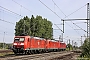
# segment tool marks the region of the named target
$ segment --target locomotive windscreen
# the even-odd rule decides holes
[[[20,42],[18,41],[23,42],[24,40],[24,38],[16,38],[15,37],[14,42]]]

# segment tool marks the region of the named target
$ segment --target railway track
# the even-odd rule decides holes
[[[78,60],[78,58],[77,57],[81,54],[79,53],[70,53],[72,54],[62,55],[64,56],[57,57],[53,59],[50,60]]]
[[[0,58],[4,57],[3,58],[6,56],[14,55],[13,51],[11,50],[0,50]]]
[[[0,53],[4,53],[13,52],[12,50],[0,50]]]
[[[20,55],[14,56],[16,55],[7,56],[0,58],[0,60],[50,60],[54,59],[58,57],[62,57],[63,56],[72,54],[74,52],[68,51],[69,52],[65,51],[61,51],[63,52],[55,52],[45,53],[39,54],[27,55]]]

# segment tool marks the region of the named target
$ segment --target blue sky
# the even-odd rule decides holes
[[[65,14],[66,16],[68,15],[75,11],[83,6],[84,7],[71,15],[66,18],[67,19],[72,19],[83,18],[87,18],[87,6],[85,6],[84,5],[88,3],[89,1],[90,3],[90,0],[55,0],[51,1],[53,0],[40,0],[45,4],[52,10],[56,13],[57,13],[59,17],[58,17],[47,8],[41,3],[40,2],[39,0],[0,0],[0,7],[1,5],[0,9],[0,19],[4,19],[5,21],[9,21],[13,23],[15,23],[21,19],[22,18],[24,17],[18,16],[21,15],[23,16],[27,16],[26,15],[30,17],[32,16],[30,15],[35,15],[33,16],[39,15],[43,17],[43,18],[47,18],[49,20],[53,23],[53,27],[54,29],[58,29],[54,24],[60,24],[62,23],[61,19],[65,18]],[[78,43],[79,46],[80,44],[80,40],[81,36],[86,35],[86,34],[87,33],[82,30],[73,30],[76,29],[80,29],[74,25],[73,25],[71,21],[69,21],[65,23],[65,29],[64,38],[67,38],[65,39],[67,40],[64,39],[64,42],[67,42],[68,39],[75,40],[73,41]],[[0,42],[3,42],[3,38],[4,36],[4,41],[7,43],[11,43],[13,42],[14,34],[15,25],[11,24],[1,21],[0,22],[0,38],[1,38]],[[73,21],[74,23],[78,23],[77,25],[86,30],[86,24],[84,23],[80,23],[82,22],[86,22],[84,21]],[[53,32],[54,38],[58,38],[59,36],[59,34],[60,36],[62,32],[59,30],[54,30]],[[19,15],[14,14],[14,13],[9,12],[12,11],[19,14]],[[62,25],[58,25],[61,29],[62,29]],[[54,4],[53,1],[57,4],[57,6]],[[57,7],[58,6],[61,9],[59,10]],[[1,8],[2,7],[7,8],[5,9]],[[26,8],[30,10],[29,11],[25,9]],[[83,42],[85,38],[83,36]],[[10,10],[10,11],[5,10],[7,9]],[[60,11],[61,10],[63,11],[63,13]],[[4,31],[5,33],[5,38],[4,35]],[[16,4],[19,3],[20,5]],[[20,6],[21,4],[23,6]],[[25,8],[23,8],[24,5]],[[15,3],[16,1],[17,3]],[[74,28],[71,28],[72,27]]]

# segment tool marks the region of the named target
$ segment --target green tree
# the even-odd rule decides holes
[[[88,39],[89,38],[85,39],[84,43],[82,47],[82,54],[80,55],[81,57],[90,58],[90,41],[89,40],[90,38]]]
[[[70,50],[72,49],[72,45],[71,44],[67,44],[67,49]]]
[[[3,43],[0,43],[0,49],[4,48],[3,47]]]
[[[23,32],[24,34],[24,30],[25,28],[25,33],[26,33],[30,34],[30,30],[29,29],[30,23],[29,22],[30,20],[27,16],[25,17],[22,19],[21,18],[19,22],[16,22],[15,31],[15,35],[17,36],[18,34],[18,36],[22,34]],[[25,22],[24,23],[24,21],[25,21]]]
[[[15,35],[18,36],[16,35],[21,35],[22,33],[26,33],[27,35],[40,37],[45,38],[53,39],[52,34],[53,34],[52,23],[48,20],[44,18],[41,17],[43,16],[38,16],[37,14],[36,19],[32,14],[31,18],[27,18],[29,17],[27,16],[22,19],[21,18],[19,22],[16,22],[15,31]]]

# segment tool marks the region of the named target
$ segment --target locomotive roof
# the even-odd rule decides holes
[[[47,41],[58,42],[57,40],[56,40],[49,40]]]
[[[35,39],[46,40],[44,38],[36,37],[32,37]]]
[[[59,42],[62,43],[66,43],[64,42]]]
[[[31,37],[29,36],[14,36],[17,37]]]
[[[38,37],[33,37],[33,38],[37,39],[41,39]]]

